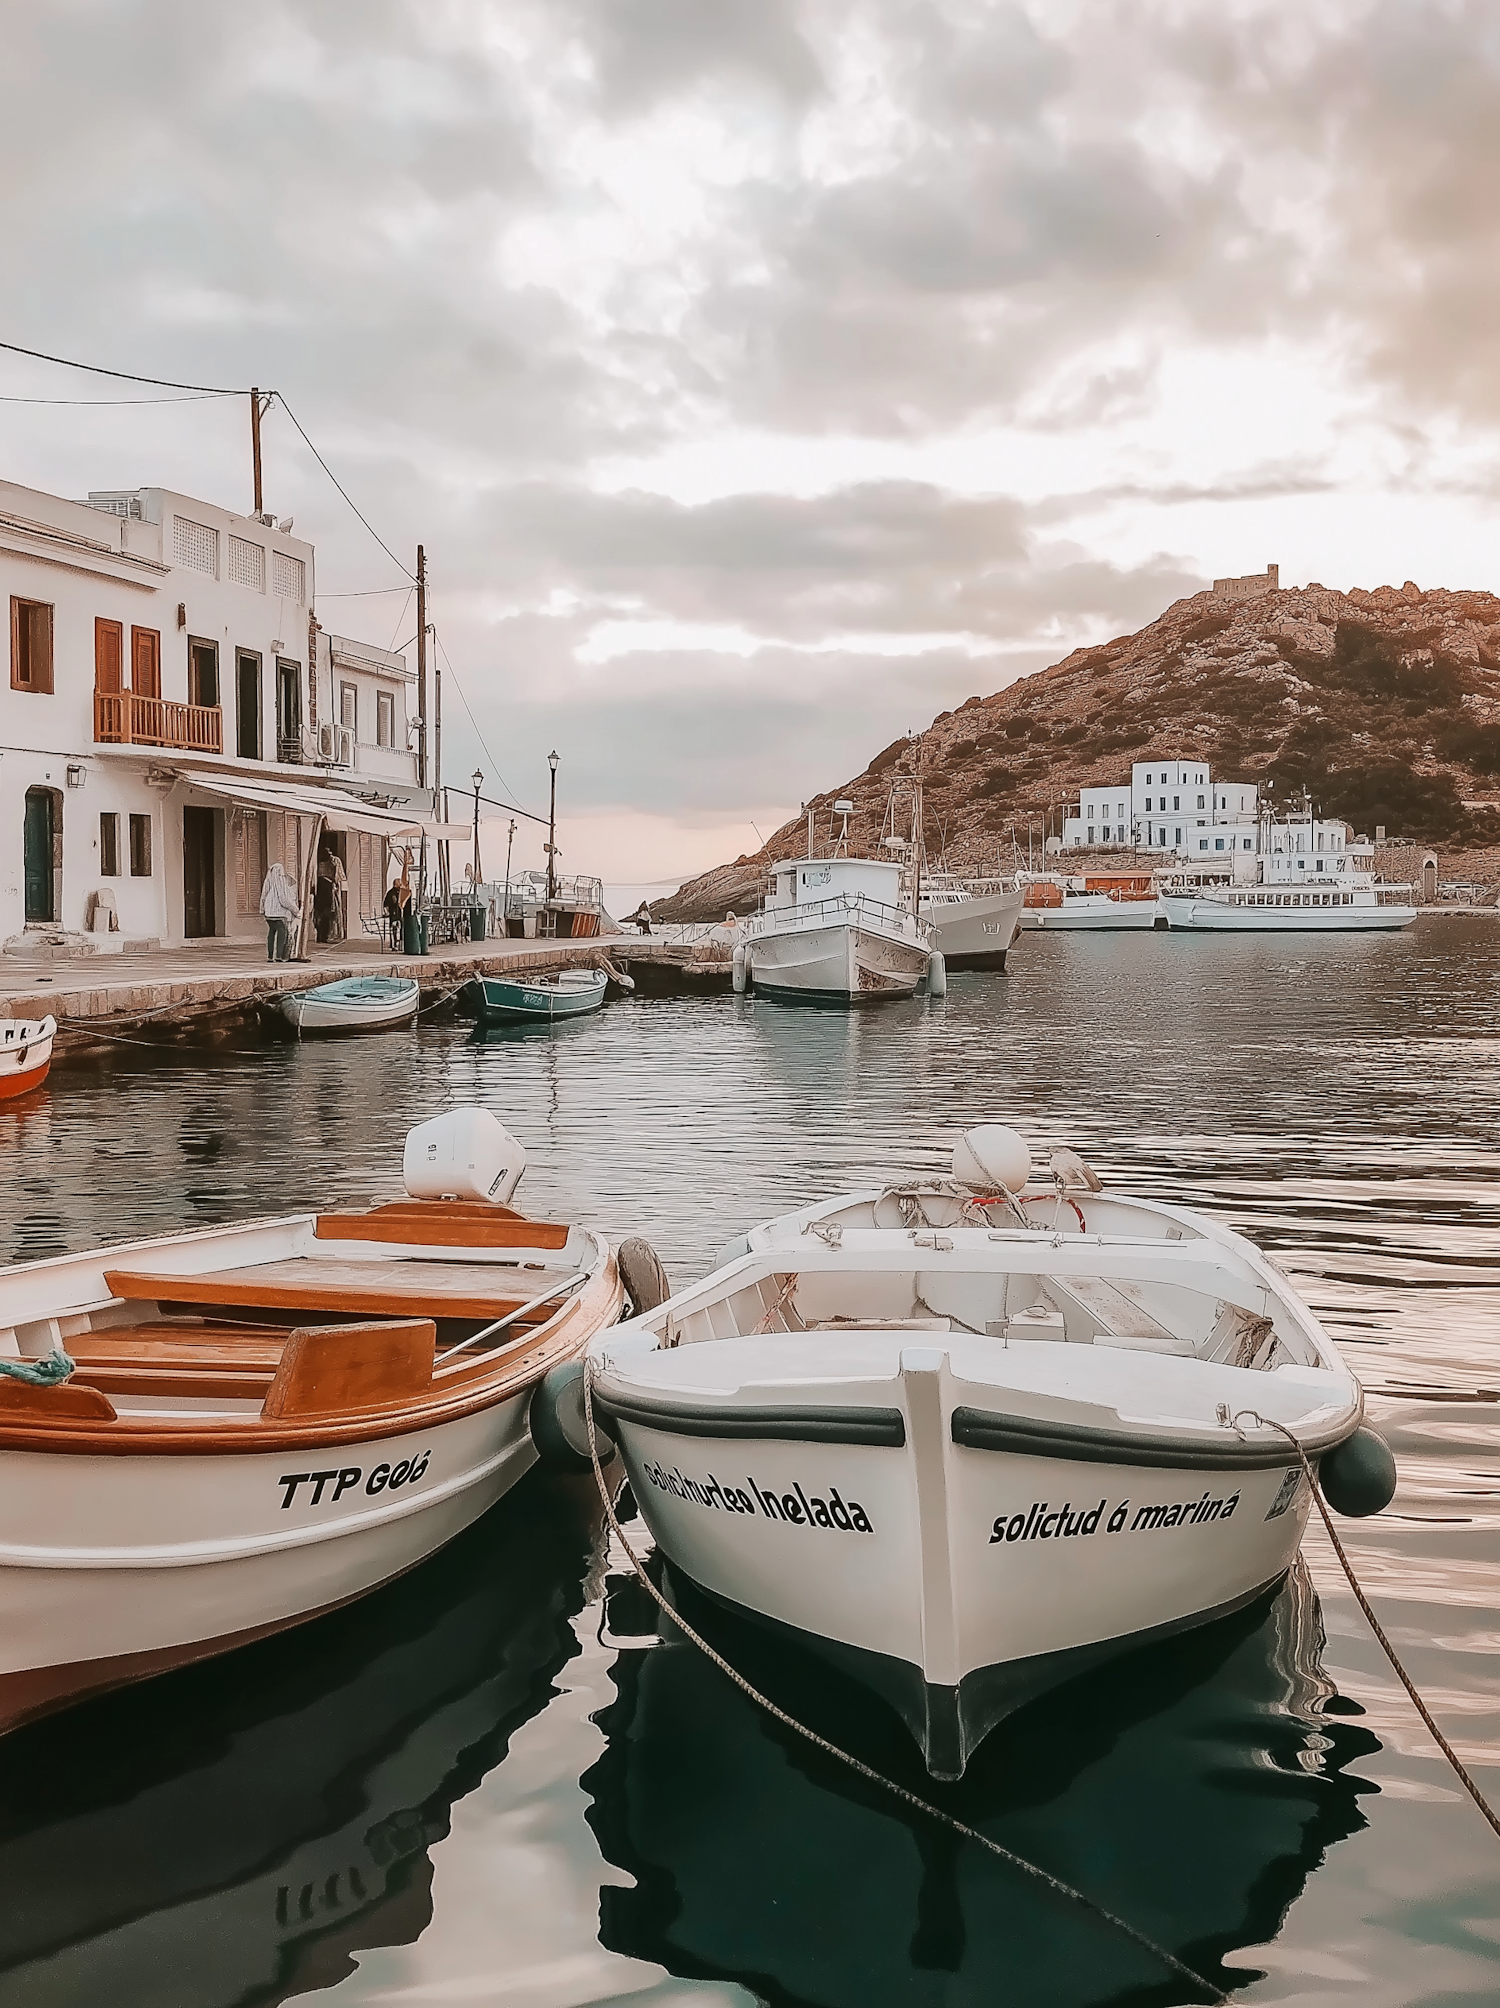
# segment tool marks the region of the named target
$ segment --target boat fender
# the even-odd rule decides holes
[[[536,1387],[531,1402],[529,1428],[541,1465],[551,1471],[576,1473],[591,1468],[588,1432],[583,1403],[584,1363],[574,1358],[551,1369]],[[595,1430],[601,1463],[608,1463],[615,1454],[616,1446],[596,1402],[594,1410]]]
[[[1011,1127],[996,1123],[984,1123],[965,1132],[954,1146],[952,1156],[952,1176],[958,1184],[971,1190],[989,1193],[1020,1192],[1030,1176],[1032,1165],[1031,1153],[1024,1139]]]
[[[741,941],[734,947],[732,961],[732,987],[735,995],[745,995],[749,986],[749,969],[746,945]]]
[[[930,998],[941,999],[946,997],[947,991],[946,962],[941,952],[933,951],[929,956],[927,968],[927,994]]]
[[[632,993],[636,988],[635,980],[622,968],[606,957],[601,957],[598,965],[614,985],[625,994]]]
[[[1384,1439],[1374,1430],[1364,1425],[1320,1459],[1318,1470],[1320,1486],[1329,1505],[1344,1517],[1365,1517],[1380,1512],[1390,1503],[1396,1489],[1397,1473],[1393,1454]]]
[[[671,1295],[671,1286],[664,1268],[652,1245],[641,1237],[631,1237],[622,1242],[617,1251],[617,1265],[635,1317],[643,1316],[654,1310]]]

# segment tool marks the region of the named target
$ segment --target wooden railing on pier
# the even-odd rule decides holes
[[[216,754],[222,752],[222,712],[219,706],[198,706],[130,692],[95,692],[95,742],[102,744],[136,744]]]

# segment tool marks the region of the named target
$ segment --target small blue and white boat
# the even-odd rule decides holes
[[[367,975],[338,980],[304,991],[287,994],[277,1000],[279,1008],[300,1033],[383,1029],[411,1022],[420,1003],[419,983],[409,978]]]
[[[576,968],[528,980],[480,975],[467,988],[467,1001],[481,1023],[570,1018],[598,1010],[604,1003],[608,978],[603,970]]]

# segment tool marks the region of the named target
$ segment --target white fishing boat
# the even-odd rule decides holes
[[[1183,931],[1337,933],[1397,931],[1411,925],[1417,917],[1410,886],[1385,884],[1376,873],[1373,844],[1355,837],[1344,822],[1318,820],[1307,801],[1299,814],[1277,819],[1268,812],[1260,819],[1255,852],[1234,855],[1232,872],[1213,883],[1174,878],[1161,880],[1158,897],[1159,918],[1169,929]]]
[[[933,935],[925,922],[917,918],[902,895],[903,866],[880,859],[833,857],[788,861],[775,867],[765,909],[740,925],[736,950],[736,983],[773,997],[850,1005],[910,997],[929,971]]]
[[[413,979],[378,975],[365,975],[333,981],[310,989],[281,996],[276,1000],[279,1009],[301,1033],[377,1030],[408,1023],[416,1016],[420,1001],[420,987]]]
[[[1021,928],[1049,931],[1098,931],[1151,930],[1158,919],[1154,884],[1149,874],[1081,875],[1018,873],[1022,893]]]
[[[1048,1175],[1029,1183],[1030,1154],[1016,1133],[987,1124],[956,1146],[953,1179],[918,1178],[815,1205],[764,1225],[724,1252],[714,1274],[591,1349],[594,1415],[622,1449],[635,1496],[667,1563],[711,1595],[812,1646],[865,1679],[902,1713],[936,1775],[957,1776],[990,1726],[1033,1694],[1127,1644],[1189,1627],[1240,1606],[1283,1575],[1296,1555],[1311,1502],[1298,1451],[1320,1464],[1324,1493],[1343,1510],[1378,1511],[1395,1482],[1388,1451],[1362,1424],[1359,1383],[1279,1270],[1248,1241],[1188,1208],[1106,1193],[1073,1152],[1053,1152]]]
[[[55,1018],[50,1014],[39,1020],[7,1019],[0,1023],[0,1102],[32,1093],[44,1083],[49,1071],[57,1028]]]
[[[1003,969],[1020,924],[1023,894],[1018,885],[995,879],[967,879],[940,870],[923,878],[919,914],[932,930],[933,947],[942,954],[947,969]]]
[[[403,1162],[408,1199],[362,1212],[303,1212],[15,1265],[0,1273],[0,1729],[92,1692],[225,1650],[329,1609],[410,1568],[478,1517],[537,1460],[528,1417],[537,1385],[621,1313],[623,1289],[609,1244],[586,1227],[526,1219],[507,1205],[526,1161],[520,1146],[486,1110],[454,1110],[409,1132]]]

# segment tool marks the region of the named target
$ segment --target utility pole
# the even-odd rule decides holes
[[[504,901],[501,918],[502,934],[508,938],[509,933],[508,922],[511,876],[512,849],[517,827],[516,821],[511,818],[508,829],[506,860]]]
[[[252,451],[254,513],[258,518],[263,512],[262,456],[261,441],[261,419],[270,402],[269,395],[263,404],[258,388],[252,388],[250,394],[251,441]]]
[[[424,547],[418,544],[416,555],[418,717],[419,721],[418,764],[418,786],[425,790],[427,781],[428,716],[426,662],[426,576]],[[259,480],[257,472],[257,496],[259,492]]]
[[[559,757],[555,750],[548,755],[548,764],[550,772],[549,836],[547,847],[547,902],[550,910],[556,897],[557,880],[555,867],[556,847],[556,780]],[[555,914],[552,922],[555,928]]]

